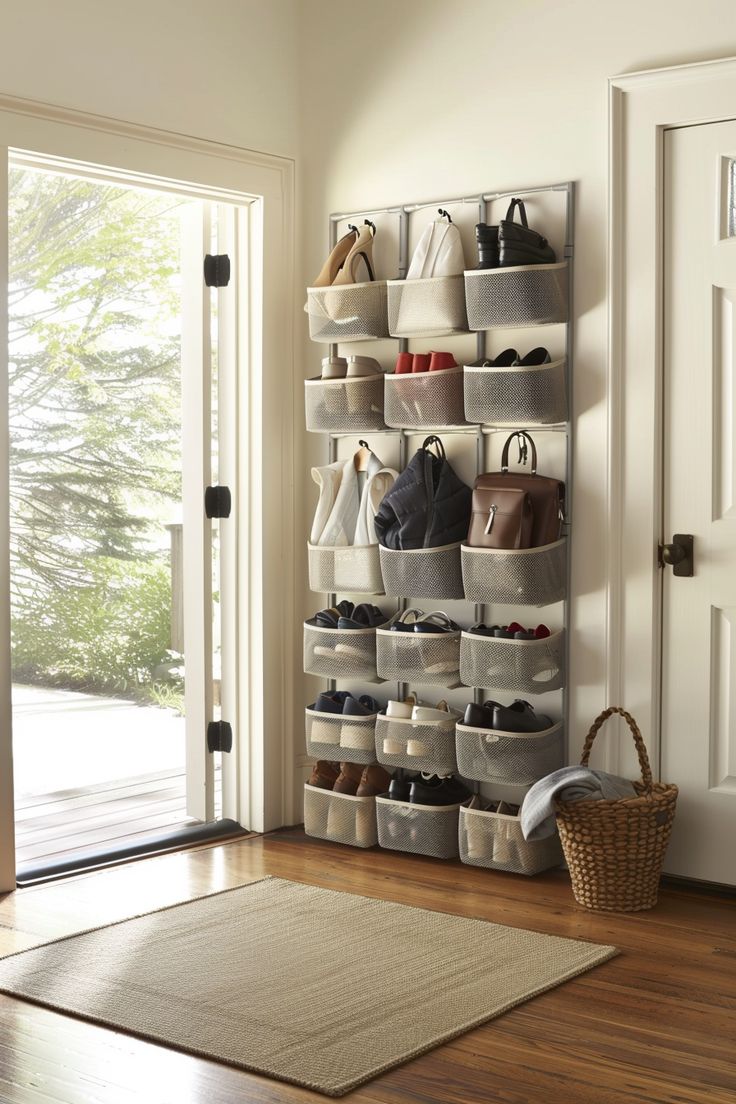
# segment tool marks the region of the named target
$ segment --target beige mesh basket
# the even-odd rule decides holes
[[[309,589],[318,593],[350,593],[383,594],[383,585],[378,545],[348,546],[325,546],[308,544]]]
[[[380,713],[376,719],[375,736],[375,754],[379,763],[388,766],[441,774],[454,773],[458,768],[455,749],[455,731],[456,717],[448,717],[448,721],[417,721],[390,717]]]
[[[464,366],[464,404],[465,416],[469,422],[510,427],[564,423],[567,419],[567,405],[565,383],[565,358],[543,365],[524,367],[494,367]]]
[[[471,330],[484,330],[496,327],[523,327],[565,322],[568,316],[568,270],[567,261],[554,264],[521,266],[466,271],[464,274],[468,321]]]
[[[434,806],[418,805],[392,800],[386,797],[375,798],[379,845],[384,848],[444,859],[453,859],[459,857],[458,829],[459,805],[445,806]]]
[[[311,706],[305,709],[305,722],[306,744],[308,755],[316,760],[343,761],[367,765],[375,762],[375,733],[376,715],[356,716],[318,712]]]
[[[459,660],[460,632],[431,633],[397,632],[379,629],[376,632],[376,669],[380,678],[400,682],[416,682],[451,687],[459,684]]]
[[[387,292],[385,281],[373,281],[334,287],[307,288],[306,310],[308,315],[310,338],[316,342],[326,343],[351,342],[388,337]]]
[[[387,374],[385,378],[385,421],[388,426],[399,428],[430,428],[465,424],[463,388],[463,369],[459,365],[452,368],[423,373]]]
[[[388,281],[388,327],[391,335],[397,337],[429,337],[450,335],[469,331],[465,303],[465,295],[463,275],[420,279]]]
[[[561,864],[563,856],[558,834],[545,839],[533,841],[524,840],[519,817],[493,812],[461,807],[459,823],[459,844],[461,861],[470,865],[527,875],[533,875]]]
[[[376,628],[346,629],[332,629],[305,622],[303,636],[303,656],[305,673],[327,678],[344,679],[348,678],[365,679],[372,681],[376,679]]]
[[[305,784],[304,803],[304,831],[309,836],[357,847],[369,848],[378,844],[375,797],[357,797],[315,787]]]
[[[532,733],[511,733],[499,730],[483,729],[457,724],[456,729],[456,752],[459,772],[463,777],[483,782],[511,785],[530,785],[562,766],[564,755],[563,724],[559,723],[547,729]]]
[[[460,599],[464,597],[460,559],[460,543],[440,547],[412,550],[395,550],[380,546],[380,564],[385,592],[388,596],[397,597],[438,599]]]
[[[567,588],[566,551],[567,541],[563,538],[550,544],[534,548],[517,550],[477,548],[463,545],[461,554],[463,587],[466,598],[476,603],[499,603],[541,606],[564,600]]]
[[[384,378],[382,374],[373,376],[327,380],[316,378],[305,381],[306,429],[312,432],[359,432],[385,429],[383,413],[384,403]]]
[[[467,632],[462,632],[460,644],[460,679],[465,686],[502,690],[519,693],[537,694],[561,688],[565,683],[565,633],[561,630],[542,640],[524,641],[483,636]]]

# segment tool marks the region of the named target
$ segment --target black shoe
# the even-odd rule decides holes
[[[413,804],[438,806],[443,805],[461,804],[471,797],[471,792],[458,780],[451,776],[443,778],[438,776],[427,776],[423,775],[411,783],[409,801]]]
[[[346,703],[349,699],[354,700],[352,695],[346,691],[338,691],[333,694],[323,693],[318,696],[313,707],[315,712],[342,714]]]
[[[542,731],[553,726],[554,723],[551,718],[543,714],[537,715],[531,705],[525,701],[518,699],[511,706],[506,707],[496,704],[494,711],[493,728],[500,731],[518,733]]]
[[[510,367],[519,364],[519,354],[515,349],[509,348],[500,353],[496,358],[482,358],[470,364],[469,367]]]
[[[409,798],[411,781],[408,779],[401,779],[393,777],[389,785],[388,792],[388,797],[393,800],[408,802]]]
[[[380,705],[375,699],[368,695],[362,695],[357,699],[350,694],[344,701],[342,711],[343,715],[352,716],[372,716],[380,711]]]
[[[494,634],[494,627],[489,627],[482,623],[480,623],[472,626],[467,630],[470,634],[488,637],[492,637]]]
[[[385,624],[388,618],[378,607],[365,603],[361,603],[354,608],[349,615],[340,616],[337,622],[337,629],[353,629],[370,628]]]
[[[412,626],[414,633],[428,633],[432,634],[443,633],[459,632],[459,625],[449,618],[447,614],[442,611],[437,611],[418,618]]]
[[[489,269],[499,267],[498,226],[480,223],[475,226],[475,231],[479,262],[476,269]]]
[[[478,728],[490,729],[494,728],[495,708],[502,708],[495,701],[488,701],[481,705],[476,703],[470,703],[466,708],[463,719],[463,724],[469,727]]]
[[[537,347],[531,351],[519,361],[519,366],[536,366],[551,363],[551,358],[547,349],[543,347]]]
[[[343,600],[337,606],[319,611],[311,620],[315,625],[324,628],[337,628],[340,617],[349,617],[353,614],[354,604],[348,600]]]

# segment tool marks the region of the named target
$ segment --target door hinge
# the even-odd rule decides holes
[[[207,745],[209,753],[218,752],[230,753],[232,749],[232,728],[229,722],[221,720],[219,721],[209,721],[207,728]]]
[[[208,486],[205,490],[205,496],[204,501],[206,518],[229,518],[232,506],[232,497],[229,487],[217,485],[218,486]]]
[[[219,255],[214,255],[206,254],[204,260],[204,279],[207,287],[223,287],[229,285],[231,268],[230,259],[227,254]]]

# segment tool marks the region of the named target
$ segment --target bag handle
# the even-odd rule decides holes
[[[637,723],[631,715],[622,708],[617,706],[608,708],[600,713],[592,725],[586,737],[581,758],[581,766],[588,766],[590,754],[596,735],[608,718],[615,714],[621,715],[626,721],[630,730],[636,747],[645,795],[651,795],[653,786],[653,779],[647,751]]]
[[[506,214],[506,221],[514,221],[515,210],[518,206],[521,225],[528,228],[528,223],[524,201],[518,198],[512,198]]]
[[[440,437],[436,435],[430,435],[423,441],[422,449],[428,452],[433,445],[435,447],[438,457],[445,461],[446,457],[445,448]]]
[[[504,444],[501,461],[502,472],[507,474],[509,465],[509,450],[512,440],[519,438],[519,444],[520,452],[519,463],[526,463],[526,440],[531,446],[532,453],[531,474],[536,476],[537,470],[537,453],[536,446],[531,436],[526,431],[520,430],[513,433],[509,436]]]

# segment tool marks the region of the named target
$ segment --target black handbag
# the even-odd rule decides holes
[[[498,223],[498,247],[499,267],[505,267],[555,263],[556,258],[555,253],[544,236],[529,227],[524,202],[517,198],[512,198],[505,218]],[[515,222],[514,217],[517,206],[519,211],[520,223]]]

